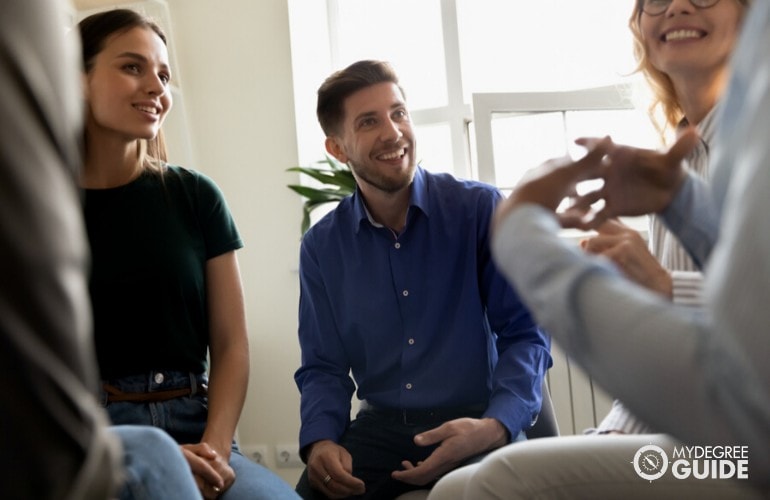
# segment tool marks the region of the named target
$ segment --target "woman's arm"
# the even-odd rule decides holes
[[[194,473],[199,487],[205,498],[216,498],[230,487],[235,480],[235,473],[229,465],[231,445],[245,400],[249,371],[249,353],[243,292],[237,258],[234,250],[208,260],[206,264],[206,281],[209,318],[210,342],[210,363],[208,401],[208,416],[205,431],[199,444],[186,445],[182,447]],[[217,474],[211,474],[210,466]]]
[[[229,459],[232,440],[244,403],[248,383],[249,367],[249,352],[243,291],[237,258],[234,250],[206,261],[207,291],[210,327],[210,361],[209,408],[207,424],[202,440],[210,445],[219,453]]]

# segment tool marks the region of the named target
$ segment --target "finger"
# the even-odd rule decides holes
[[[612,214],[606,204],[604,207],[597,211],[593,213],[593,215],[584,219],[584,223],[581,229],[586,230],[595,230],[605,222],[611,218]]]
[[[184,455],[188,463],[193,474],[201,478],[205,483],[216,486],[220,488],[224,488],[224,480],[220,475],[207,460],[197,455],[192,451],[185,447],[181,447]]]
[[[321,487],[319,488],[329,496],[335,498],[344,498],[357,495],[362,495],[365,491],[365,483],[359,479],[352,476],[349,477],[355,480],[350,482],[349,478],[337,478],[331,475],[328,475],[323,478]]]
[[[573,198],[569,207],[569,210],[579,210],[585,213],[590,209],[593,204],[602,199],[602,194],[601,190],[595,190]]]
[[[577,183],[582,181],[600,177],[604,166],[604,159],[610,149],[611,143],[610,137],[606,137],[595,144],[586,155],[576,161],[569,163],[561,170],[571,177],[573,183]],[[573,192],[576,188],[570,188]]]
[[[555,214],[558,221],[562,228],[569,229],[580,229],[582,230],[585,225],[585,220],[588,215],[586,211],[569,209],[565,211]],[[579,244],[583,245],[582,240]]]
[[[600,235],[585,239],[585,245],[581,245],[585,251],[595,254],[600,254],[616,246],[620,239],[618,236],[604,236]]]
[[[435,453],[417,465],[401,471],[395,471],[390,474],[392,478],[409,484],[421,486],[428,484],[439,478],[445,472],[453,467],[445,464],[441,464],[439,459],[433,459]]]
[[[183,449],[188,450],[198,456],[208,460],[213,460],[218,456],[216,451],[206,443],[197,443],[195,444],[187,444],[179,446]]]
[[[419,446],[430,446],[439,443],[452,435],[449,426],[445,423],[438,427],[422,433],[418,434],[414,437],[414,442]]]
[[[618,220],[613,218],[605,221],[602,225],[597,228],[597,230],[600,234],[607,235],[622,235],[627,233],[633,230]]]
[[[362,494],[365,490],[365,485],[363,481],[357,478],[343,468],[339,462],[330,462],[325,469],[319,471],[315,478],[311,483],[318,489],[323,491],[327,490],[332,492],[336,495],[347,496]]]
[[[682,160],[688,156],[697,145],[700,140],[698,133],[694,127],[690,127],[679,136],[666,154],[667,159],[672,163],[679,164]]]
[[[577,138],[574,142],[579,145],[584,147],[589,150],[595,148],[599,143],[607,138],[606,136],[604,137],[583,137]]]
[[[212,500],[217,498],[223,493],[223,489],[217,486],[213,485],[206,485],[202,491],[203,495],[207,500],[211,499]]]

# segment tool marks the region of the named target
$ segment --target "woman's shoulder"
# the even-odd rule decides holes
[[[190,188],[220,191],[215,181],[206,174],[197,170],[177,165],[167,164],[164,168],[163,174],[166,180],[172,180],[177,181],[186,187]]]

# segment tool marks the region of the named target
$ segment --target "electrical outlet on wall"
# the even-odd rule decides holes
[[[252,461],[263,466],[267,467],[268,446],[264,444],[257,444],[253,445],[240,446],[240,448],[243,455]]]
[[[291,444],[280,444],[276,445],[276,467],[289,468],[295,467],[300,468],[305,466],[301,459],[299,453],[298,444],[293,443]]]

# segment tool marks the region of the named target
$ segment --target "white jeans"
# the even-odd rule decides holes
[[[431,491],[428,500],[459,499],[485,500],[490,499],[513,500],[598,499],[649,500],[692,498],[717,500],[734,499],[750,500],[768,498],[768,493],[755,490],[745,481],[718,479],[677,479],[669,471],[660,478],[653,481],[643,479],[636,472],[632,463],[637,452],[641,447],[651,444],[662,447],[671,458],[673,447],[682,445],[665,435],[612,435],[572,436],[536,439],[501,448],[488,456],[481,463],[458,469],[442,478]]]

